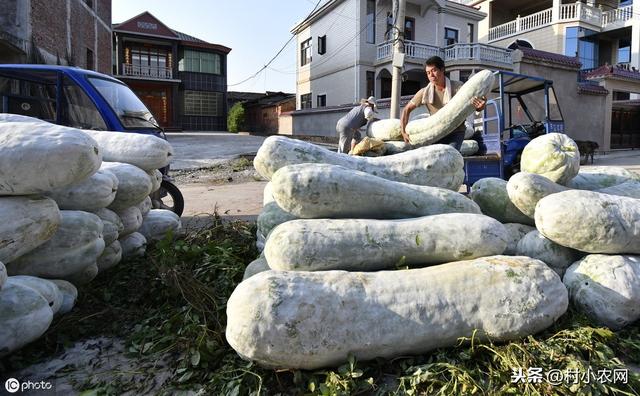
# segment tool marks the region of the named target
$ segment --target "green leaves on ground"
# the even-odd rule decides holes
[[[437,350],[427,355],[359,363],[352,357],[341,367],[315,371],[263,369],[241,359],[225,342],[226,301],[242,278],[245,266],[258,255],[254,247],[255,225],[242,222],[223,223],[216,215],[207,228],[190,231],[176,242],[163,241],[149,250],[146,258],[122,263],[80,290],[78,304],[71,313],[56,320],[44,337],[2,361],[6,370],[16,369],[57,354],[63,348],[83,339],[104,336],[118,337],[126,340],[126,353],[139,364],[135,375],[117,370],[75,385],[91,394],[118,394],[123,392],[169,394],[181,389],[216,395],[373,395],[464,395],[471,394],[486,395],[503,394],[524,395],[638,395],[640,391],[640,373],[629,372],[628,384],[577,381],[565,381],[557,385],[541,382],[513,382],[514,372],[540,369],[543,374],[555,370],[583,373],[624,368],[624,363],[640,363],[640,323],[616,333],[607,329],[592,327],[584,316],[571,311],[545,333],[507,344],[480,344],[476,338],[462,340],[457,347]],[[154,377],[162,367],[172,373],[157,384]]]

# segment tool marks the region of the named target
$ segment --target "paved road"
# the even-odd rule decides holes
[[[225,132],[184,132],[180,133],[167,133],[167,137],[174,149],[174,159],[171,164],[171,168],[175,170],[184,169],[194,169],[206,167],[210,167],[220,162],[243,155],[255,155],[255,154],[265,138],[260,136],[242,135]]]
[[[596,155],[594,158],[594,166],[620,166],[640,174],[640,150],[622,150],[620,151],[614,151],[607,154]],[[588,165],[583,166],[587,167]]]

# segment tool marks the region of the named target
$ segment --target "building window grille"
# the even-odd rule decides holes
[[[184,114],[190,116],[221,116],[223,112],[222,107],[222,94],[219,92],[191,91],[184,91]]]
[[[366,11],[366,42],[373,44],[375,43],[375,36],[376,14],[376,0],[367,0]]]
[[[322,54],[321,55],[326,53],[326,35],[322,36],[319,36],[318,39],[318,54]]]
[[[310,63],[312,59],[312,43],[311,38],[309,38],[301,43],[301,66],[303,66]]]
[[[195,72],[213,74],[221,74],[221,60],[219,54],[184,49],[184,57],[179,62],[179,71]]]
[[[307,93],[309,94],[304,94],[300,96],[301,108],[301,109],[305,109],[312,108],[312,97],[311,93]]]
[[[445,39],[445,46],[453,45],[454,44],[458,43],[458,39],[459,35],[458,34],[458,30],[450,28],[445,28],[444,41]]]
[[[317,106],[315,107],[326,107],[326,94],[322,94],[324,95],[318,95],[317,98]]]

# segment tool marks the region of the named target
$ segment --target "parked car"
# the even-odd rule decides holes
[[[150,134],[166,140],[166,135],[145,105],[127,85],[115,78],[99,73],[75,67],[44,65],[6,64],[0,66],[0,110],[5,113],[19,114],[33,117],[57,124],[82,129],[131,133]],[[180,216],[184,208],[184,201],[180,190],[172,183],[168,166],[161,169],[163,179],[160,189],[151,195],[154,208],[170,209]]]

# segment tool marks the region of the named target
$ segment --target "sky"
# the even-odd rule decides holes
[[[145,11],[149,12],[170,28],[174,29],[209,42],[226,46],[232,49],[227,58],[227,73],[228,91],[262,92],[269,91],[279,91],[295,93],[296,39],[292,40],[273,63],[255,78],[238,85],[233,85],[251,76],[259,70],[278,52],[291,36],[290,29],[309,14],[318,0],[170,0],[112,0],[112,23],[121,23]]]

